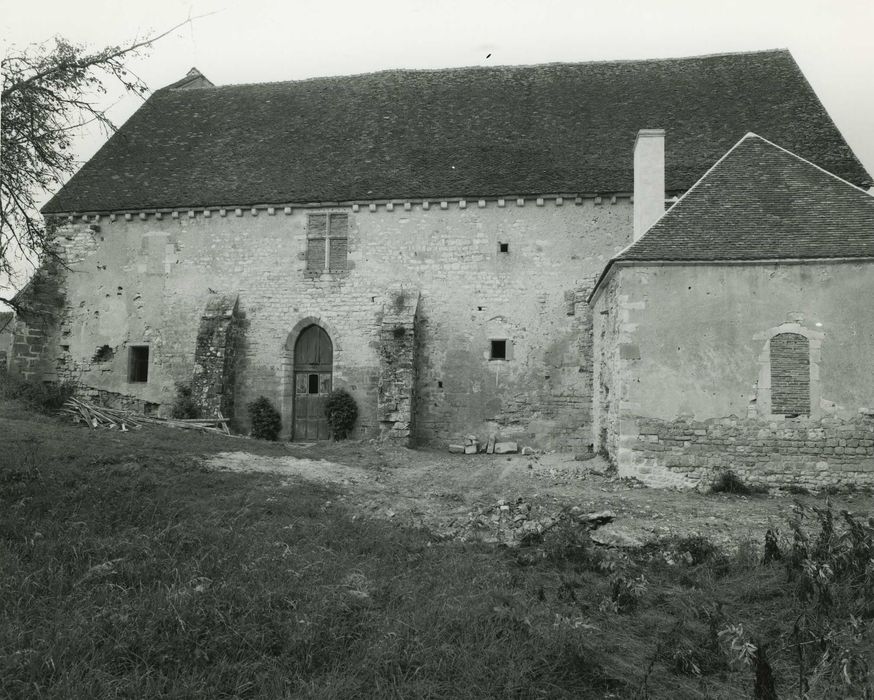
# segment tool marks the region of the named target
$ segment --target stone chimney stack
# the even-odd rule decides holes
[[[637,241],[665,212],[665,131],[661,129],[643,129],[638,132],[634,148],[634,215],[633,240]]]

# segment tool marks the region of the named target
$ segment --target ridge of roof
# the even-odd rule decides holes
[[[331,80],[341,81],[350,79],[401,74],[406,75],[421,75],[457,72],[480,72],[511,70],[540,69],[558,67],[569,67],[667,63],[672,62],[683,62],[731,57],[762,55],[777,55],[784,54],[791,57],[791,53],[788,48],[776,48],[756,50],[718,52],[697,55],[627,59],[619,59],[576,61],[554,61],[542,63],[534,63],[456,66],[433,68],[389,68],[365,72],[333,75],[311,76],[304,78],[270,81],[231,83],[219,85],[212,85],[210,89],[221,90],[238,88],[279,86]]]
[[[754,130],[787,145],[828,169],[862,185],[872,180],[843,138],[788,50],[770,50],[694,57],[418,70],[392,70],[355,76],[156,91],[42,209],[45,214],[211,206],[224,203],[347,201],[451,197],[491,197],[512,193],[536,195],[552,192],[626,192],[632,190],[632,160],[625,146],[642,127],[667,127],[670,137],[666,154],[666,188],[673,192],[686,191],[741,134]]]
[[[704,263],[797,260],[874,259],[874,196],[854,184],[753,132],[748,132],[733,146],[638,239],[613,256],[600,275],[589,297],[593,298],[615,263]]]

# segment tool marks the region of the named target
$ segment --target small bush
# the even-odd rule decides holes
[[[182,383],[176,383],[177,396],[171,410],[171,417],[179,419],[194,419],[200,417],[200,412],[192,397],[192,390],[190,386]]]
[[[722,554],[718,546],[705,537],[699,536],[691,536],[680,538],[676,543],[675,548],[677,553],[686,561],[691,565],[698,565],[719,558]]]
[[[265,396],[261,396],[247,405],[250,417],[252,427],[251,432],[252,437],[276,441],[281,428],[281,418],[279,413]]]
[[[745,484],[732,470],[728,470],[721,473],[712,484],[711,489],[711,493],[726,493],[738,495],[750,495],[767,493],[767,488],[757,485],[751,485]]]
[[[7,375],[0,379],[0,395],[4,398],[18,400],[26,404],[33,409],[40,412],[49,414],[58,411],[68,399],[75,395],[77,388],[76,383],[71,381],[53,382],[44,382],[24,379],[16,375]]]
[[[346,390],[338,389],[331,392],[326,402],[325,413],[334,439],[338,440],[345,439],[352,430],[358,415],[358,409],[353,397]]]

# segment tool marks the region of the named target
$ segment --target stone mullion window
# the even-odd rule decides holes
[[[347,269],[348,241],[348,214],[342,212],[310,213],[308,220],[306,261],[306,272],[315,273],[343,271]]]

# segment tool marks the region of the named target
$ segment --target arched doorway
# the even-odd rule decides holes
[[[301,332],[294,346],[294,395],[292,440],[324,440],[329,438],[329,430],[324,411],[328,395],[332,388],[333,344],[327,332],[318,325],[310,325]]]

